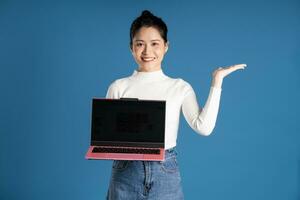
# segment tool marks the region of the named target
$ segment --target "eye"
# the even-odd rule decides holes
[[[156,42],[151,44],[153,45],[151,46],[158,46],[160,44]]]
[[[136,43],[137,48],[138,47],[140,47],[144,44],[142,43]]]

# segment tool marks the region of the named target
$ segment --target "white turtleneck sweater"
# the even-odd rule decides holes
[[[151,72],[140,72],[135,70],[131,76],[115,80],[109,87],[106,96],[106,98],[116,99],[128,97],[129,98],[136,98],[146,100],[166,100],[165,139],[165,148],[169,149],[176,146],[176,143],[181,109],[186,120],[191,128],[201,135],[207,136],[211,134],[215,126],[220,102],[220,98],[222,89],[211,86],[208,98],[203,108],[199,107],[194,90],[189,83],[179,78],[175,79],[165,75],[162,70]]]

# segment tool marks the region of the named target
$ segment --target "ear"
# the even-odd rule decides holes
[[[165,54],[168,50],[169,46],[169,42],[168,40],[165,44]]]
[[[129,48],[132,54],[133,54],[133,52],[132,45],[129,45]]]

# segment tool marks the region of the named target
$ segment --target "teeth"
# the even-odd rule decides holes
[[[154,58],[141,58],[145,61],[150,61],[154,60]]]

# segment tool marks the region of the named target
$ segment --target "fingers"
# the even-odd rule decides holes
[[[218,67],[218,69],[213,72],[214,76],[215,74],[219,74],[219,73],[224,75],[224,77],[229,74],[239,69],[246,69],[244,68],[248,65],[244,64],[235,64],[237,65],[233,65],[225,67]]]
[[[238,69],[246,69],[244,68],[248,65],[244,64],[235,64],[237,65],[233,65],[226,68],[232,71],[234,71]]]
[[[239,64],[235,65],[230,66],[236,68],[242,68],[243,69],[248,65],[244,64]]]
[[[248,65],[244,64],[235,64],[237,65],[233,65],[225,67],[220,67],[217,69],[221,69],[228,68],[226,69],[231,68],[244,68]]]
[[[236,64],[238,65],[234,65],[232,66],[242,67],[246,67],[248,65],[244,64]]]

